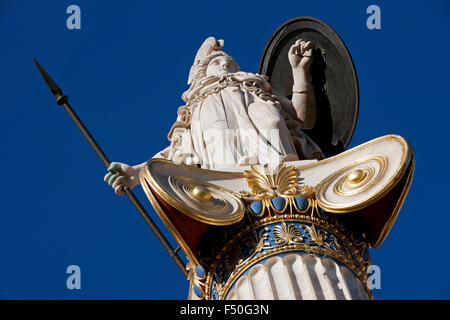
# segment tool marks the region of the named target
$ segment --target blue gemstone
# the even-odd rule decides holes
[[[295,203],[297,208],[301,211],[305,211],[307,209],[308,205],[308,200],[306,198],[302,197],[295,197]]]
[[[204,278],[205,275],[204,270],[202,267],[203,266],[197,266],[195,269],[195,274],[196,274],[198,278]]]
[[[252,203],[251,202],[250,207],[251,211],[256,215],[262,214],[261,213],[263,208],[262,203],[261,201],[256,201]]]
[[[284,209],[286,203],[286,199],[285,199],[282,197],[275,197],[272,199],[272,203],[274,207],[277,211],[280,211]]]
[[[203,293],[201,289],[195,284],[194,283],[193,287],[195,295],[199,298],[202,298],[203,297]]]

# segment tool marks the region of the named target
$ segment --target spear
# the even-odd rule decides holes
[[[64,94],[56,83],[34,58],[33,59],[39,71],[54,97],[55,97],[57,105],[62,105],[70,117],[99,157],[105,166],[109,168],[111,163],[110,161],[74,111],[68,102],[68,96]],[[175,251],[168,241],[154,222],[130,188],[124,187],[124,192],[143,218],[167,251],[169,255],[179,268],[183,274],[187,277],[188,273],[184,263],[178,255],[179,246]]]

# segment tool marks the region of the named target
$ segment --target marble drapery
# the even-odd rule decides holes
[[[240,165],[274,163],[302,159],[319,159],[323,157],[319,147],[301,130],[301,123],[292,117],[288,111],[289,106],[282,105],[276,96],[271,93],[270,84],[267,77],[256,74],[241,72],[237,72],[219,76],[209,76],[194,82],[188,91],[183,94],[183,99],[187,104],[179,108],[177,121],[173,126],[169,134],[170,146],[154,156],[190,165],[197,164],[206,169],[226,169]]]

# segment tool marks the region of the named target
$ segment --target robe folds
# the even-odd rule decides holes
[[[204,169],[227,170],[240,165],[275,163],[286,161],[324,158],[319,148],[301,129],[301,122],[293,118],[288,111],[289,106],[283,106],[271,92],[268,77],[250,73],[238,72],[217,77],[208,77],[194,83],[183,95],[186,105],[179,108],[177,121],[173,126],[169,134],[170,146],[154,156],[190,165],[198,165]]]

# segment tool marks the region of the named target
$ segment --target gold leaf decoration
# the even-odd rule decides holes
[[[260,199],[269,198],[285,195],[294,195],[298,193],[298,170],[293,167],[286,167],[284,162],[278,168],[275,173],[270,173],[269,168],[267,164],[262,168],[257,167],[252,165],[250,170],[244,172],[249,188],[251,188],[253,194]]]
[[[288,225],[283,221],[281,225],[277,226],[273,229],[274,241],[278,244],[290,244],[303,241],[300,230],[294,225],[292,224]]]

